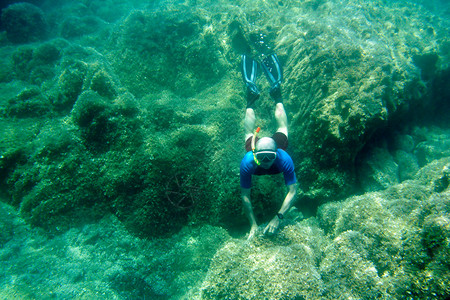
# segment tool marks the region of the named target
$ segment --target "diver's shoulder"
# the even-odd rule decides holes
[[[242,160],[242,163],[247,164],[252,161],[254,160],[252,151],[248,151],[244,156]]]
[[[285,150],[281,149],[277,149],[277,156],[278,156],[280,160],[285,161],[292,161],[292,158],[291,157]]]
[[[277,151],[278,154],[282,156],[290,156],[285,150],[281,149],[278,148]]]

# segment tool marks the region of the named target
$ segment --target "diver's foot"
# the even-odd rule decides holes
[[[270,88],[270,96],[274,99],[276,103],[282,103],[281,85],[281,83],[278,84]]]
[[[281,87],[281,83],[283,79],[283,72],[279,61],[276,54],[270,54],[263,59],[262,64],[265,74],[270,84],[270,96],[274,99],[276,103],[282,102]]]
[[[250,87],[247,84],[247,92],[246,94],[247,104],[246,108],[254,108],[254,105],[257,99],[259,99],[260,95],[260,94],[256,86]]]
[[[249,56],[244,54],[242,58],[241,70],[244,82],[247,88],[247,108],[252,108],[256,100],[260,97],[260,93],[256,85],[256,81],[258,74],[258,62],[253,59]]]

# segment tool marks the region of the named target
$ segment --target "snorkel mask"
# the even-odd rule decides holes
[[[254,136],[251,143],[253,155],[255,163],[259,166],[263,163],[268,163],[276,159],[276,149],[277,149],[275,141],[271,138],[265,137],[260,139],[257,144],[258,144],[256,148],[255,144],[256,146],[256,137],[260,130],[260,127],[258,127],[255,132]]]

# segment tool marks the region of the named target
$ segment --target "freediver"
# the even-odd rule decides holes
[[[240,167],[240,178],[241,194],[244,210],[251,226],[250,232],[248,238],[252,238],[257,231],[258,227],[251,203],[251,196],[252,176],[269,175],[283,173],[285,182],[288,191],[280,208],[277,213],[263,230],[263,234],[276,232],[284,215],[293,206],[297,192],[297,182],[292,159],[286,151],[288,144],[288,125],[287,116],[283,104],[281,90],[281,85],[283,77],[282,67],[275,53],[264,57],[260,63],[254,59],[247,55],[242,55],[241,71],[246,88],[246,97],[247,103],[244,122],[245,140],[245,145],[246,153],[241,162]],[[259,126],[255,131],[255,114],[254,110],[255,104],[260,97],[260,93],[256,85],[259,64],[261,66],[270,84],[270,95],[275,103],[275,117],[278,128],[276,132],[270,137],[258,138]]]

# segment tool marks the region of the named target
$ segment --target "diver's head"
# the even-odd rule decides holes
[[[264,137],[260,139],[256,142],[256,144],[254,154],[255,160],[260,167],[267,169],[271,167],[276,158],[276,155],[277,147],[276,143],[272,138],[268,137]]]

